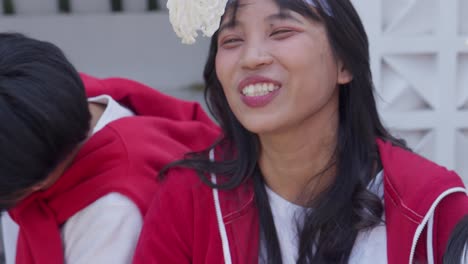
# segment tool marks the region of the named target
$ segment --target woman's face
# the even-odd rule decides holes
[[[222,85],[230,107],[235,115],[245,128],[260,135],[267,133],[278,133],[297,128],[308,122],[325,122],[338,115],[338,84],[348,83],[353,78],[344,68],[339,60],[334,57],[323,25],[290,10],[281,11],[273,0],[240,0],[235,20],[231,22],[231,17],[227,14],[221,24],[218,36],[218,51],[216,57],[216,73]]]

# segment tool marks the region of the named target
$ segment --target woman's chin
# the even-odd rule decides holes
[[[280,126],[278,122],[274,121],[268,122],[268,120],[256,120],[258,121],[246,122],[244,125],[245,128],[252,133],[259,135],[266,134],[271,134],[279,131],[280,130]]]

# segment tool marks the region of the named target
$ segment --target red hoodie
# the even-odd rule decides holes
[[[172,169],[168,176],[167,181],[163,183],[147,214],[133,263],[140,264],[154,263],[175,264],[191,263],[195,264],[210,263],[258,263],[259,255],[259,221],[254,199],[253,186],[250,181],[233,190],[220,190],[212,189],[202,183],[192,170],[184,169]],[[387,263],[393,264],[412,263],[416,260],[426,263],[428,258],[434,259],[434,263],[441,263],[449,235],[459,220],[468,213],[468,200],[463,183],[457,175],[417,155],[382,141],[378,139],[378,146],[384,170],[384,198],[387,238]],[[217,177],[212,174],[211,178],[214,183]],[[427,244],[428,237],[433,239]]]
[[[17,249],[16,264],[37,264],[64,263],[63,248],[59,229],[69,218],[101,197],[113,192],[117,192],[131,199],[140,210],[142,216],[146,214],[147,209],[157,187],[155,179],[160,168],[169,162],[180,158],[188,151],[204,149],[212,142],[212,138],[218,134],[218,129],[203,112],[198,104],[186,102],[167,96],[141,84],[125,79],[110,79],[100,80],[82,74],[88,96],[92,97],[104,94],[110,95],[113,99],[133,110],[137,116],[124,118],[112,122],[95,134],[83,145],[72,164],[53,186],[44,191],[34,193],[22,201],[9,212],[20,227]]]

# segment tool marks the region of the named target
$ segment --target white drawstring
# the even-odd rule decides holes
[[[222,214],[219,197],[218,189],[214,188],[213,189],[213,194],[218,225],[221,238],[223,253],[224,259],[226,264],[232,264],[230,249],[229,247],[229,243],[226,230],[222,216]],[[216,175],[212,173],[211,176],[211,181],[213,184],[217,184]],[[212,161],[214,161],[214,149],[212,149],[209,154],[211,162]]]
[[[427,264],[434,264],[434,260],[433,243],[433,234],[434,218],[434,214],[432,214],[429,219],[427,229],[427,239],[426,243],[427,251]]]

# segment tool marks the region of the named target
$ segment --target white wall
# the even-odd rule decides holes
[[[363,19],[370,38],[373,73],[377,89],[381,97],[379,105],[384,120],[394,133],[406,138],[411,147],[421,154],[460,173],[468,184],[468,0],[353,0]]]
[[[61,47],[78,69],[100,77],[117,76],[132,78],[162,90],[168,90],[173,93],[185,97],[190,97],[194,95],[186,87],[194,83],[202,83],[202,73],[208,47],[208,38],[201,38],[194,46],[183,45],[172,31],[167,14],[163,12],[158,13],[90,14],[24,16],[20,15],[10,17],[0,16],[0,31],[18,31],[37,38],[50,41]]]
[[[361,15],[369,35],[374,78],[380,97],[379,106],[385,123],[396,133],[406,138],[411,147],[423,155],[460,173],[468,184],[468,0],[353,0]],[[83,10],[73,15],[54,15],[54,10],[20,12],[16,17],[0,17],[0,31],[16,30],[38,38],[52,41],[62,47],[79,69],[100,76],[122,76],[138,80],[181,97],[200,100],[201,95],[184,88],[191,84],[200,82],[209,40],[201,37],[195,46],[183,46],[171,30],[167,15],[163,12],[155,13],[145,13],[137,12],[141,6],[129,13],[114,15],[108,13],[109,7],[103,6],[103,0],[87,0]],[[140,0],[131,0],[137,5]],[[39,0],[22,0],[30,2]]]

